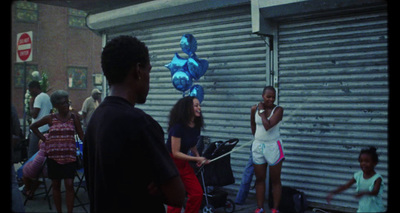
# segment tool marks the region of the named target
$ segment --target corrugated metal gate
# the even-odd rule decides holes
[[[250,4],[240,6],[202,12],[183,16],[179,16],[138,24],[132,27],[132,31],[109,34],[108,40],[119,35],[126,34],[135,36],[146,43],[150,52],[152,68],[150,76],[150,90],[146,104],[137,106],[155,118],[164,129],[166,133],[169,112],[178,99],[183,95],[173,87],[169,70],[163,66],[170,62],[175,52],[178,52],[181,57],[188,57],[181,50],[179,44],[181,36],[186,33],[191,33],[196,37],[198,44],[197,54],[199,58],[209,60],[209,67],[204,77],[194,84],[203,85],[205,92],[205,96],[202,106],[202,110],[206,126],[202,134],[210,137],[212,141],[239,138],[239,145],[251,140],[250,119],[250,107],[261,100],[262,89],[266,84],[266,46],[264,42],[259,36],[251,34],[251,19]],[[236,183],[228,188],[238,190],[243,169],[249,157],[249,146],[232,155],[232,167],[235,173]]]
[[[362,12],[338,12],[316,16],[305,16],[279,22],[278,50],[279,70],[279,104],[285,108],[284,116],[290,116],[289,120],[283,123],[281,129],[287,158],[283,165],[282,177],[283,185],[292,186],[305,192],[311,202],[326,203],[325,198],[328,192],[345,183],[351,178],[353,173],[359,170],[358,155],[360,150],[369,146],[376,146],[380,155],[380,162],[375,170],[383,176],[386,187],[384,193],[384,199],[387,200],[388,176],[388,160],[387,156],[388,134],[387,130],[388,90],[387,29],[387,15],[386,6],[371,8]],[[357,201],[353,196],[355,192],[354,187],[335,197],[331,204],[357,208]]]

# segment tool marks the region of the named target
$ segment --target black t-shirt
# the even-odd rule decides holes
[[[168,139],[166,145],[169,152],[171,153],[171,136],[178,137],[176,138],[181,138],[181,144],[180,151],[185,154],[187,154],[190,148],[196,146],[198,139],[200,135],[200,128],[193,127],[193,128],[190,127],[186,125],[179,124],[175,124],[170,130],[168,135]]]
[[[164,206],[159,198],[149,195],[147,187],[152,182],[159,185],[179,174],[164,144],[164,134],[162,128],[153,118],[131,104],[126,100],[122,98],[114,96],[109,96],[102,102],[93,114],[89,122],[85,136],[84,145],[84,166],[89,195],[91,212],[135,212],[135,210],[143,208],[148,212],[165,212]]]

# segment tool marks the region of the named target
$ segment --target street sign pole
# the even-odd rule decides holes
[[[25,99],[25,95],[27,88],[27,62],[24,62],[24,78],[23,76],[24,81],[23,98],[23,133],[25,136],[26,139],[26,119],[27,121],[26,114],[26,110]]]
[[[23,100],[23,131],[25,135],[26,133],[26,110],[25,99],[25,95],[27,88],[27,61],[32,61],[33,43],[33,35],[32,31],[28,31],[30,32],[25,32],[17,34],[17,42],[16,51],[17,55],[16,58],[16,62],[23,62],[24,64],[24,81]]]

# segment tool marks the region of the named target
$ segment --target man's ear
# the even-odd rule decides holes
[[[135,80],[140,80],[142,75],[140,67],[140,63],[136,63],[138,64],[133,65],[131,71],[133,76]]]

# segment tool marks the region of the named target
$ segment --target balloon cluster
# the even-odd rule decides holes
[[[186,91],[189,90],[189,96],[193,96],[197,98],[201,103],[204,98],[204,91],[202,86],[198,85],[193,85],[193,80],[197,81],[204,75],[207,70],[209,65],[208,61],[203,59],[199,59],[195,53],[197,49],[197,42],[195,38],[192,34],[184,34],[181,38],[180,42],[180,46],[183,52],[184,52],[190,57],[186,58],[180,57],[176,52],[170,63],[165,65],[171,72],[171,80],[174,87],[178,90],[182,92],[184,97]]]

